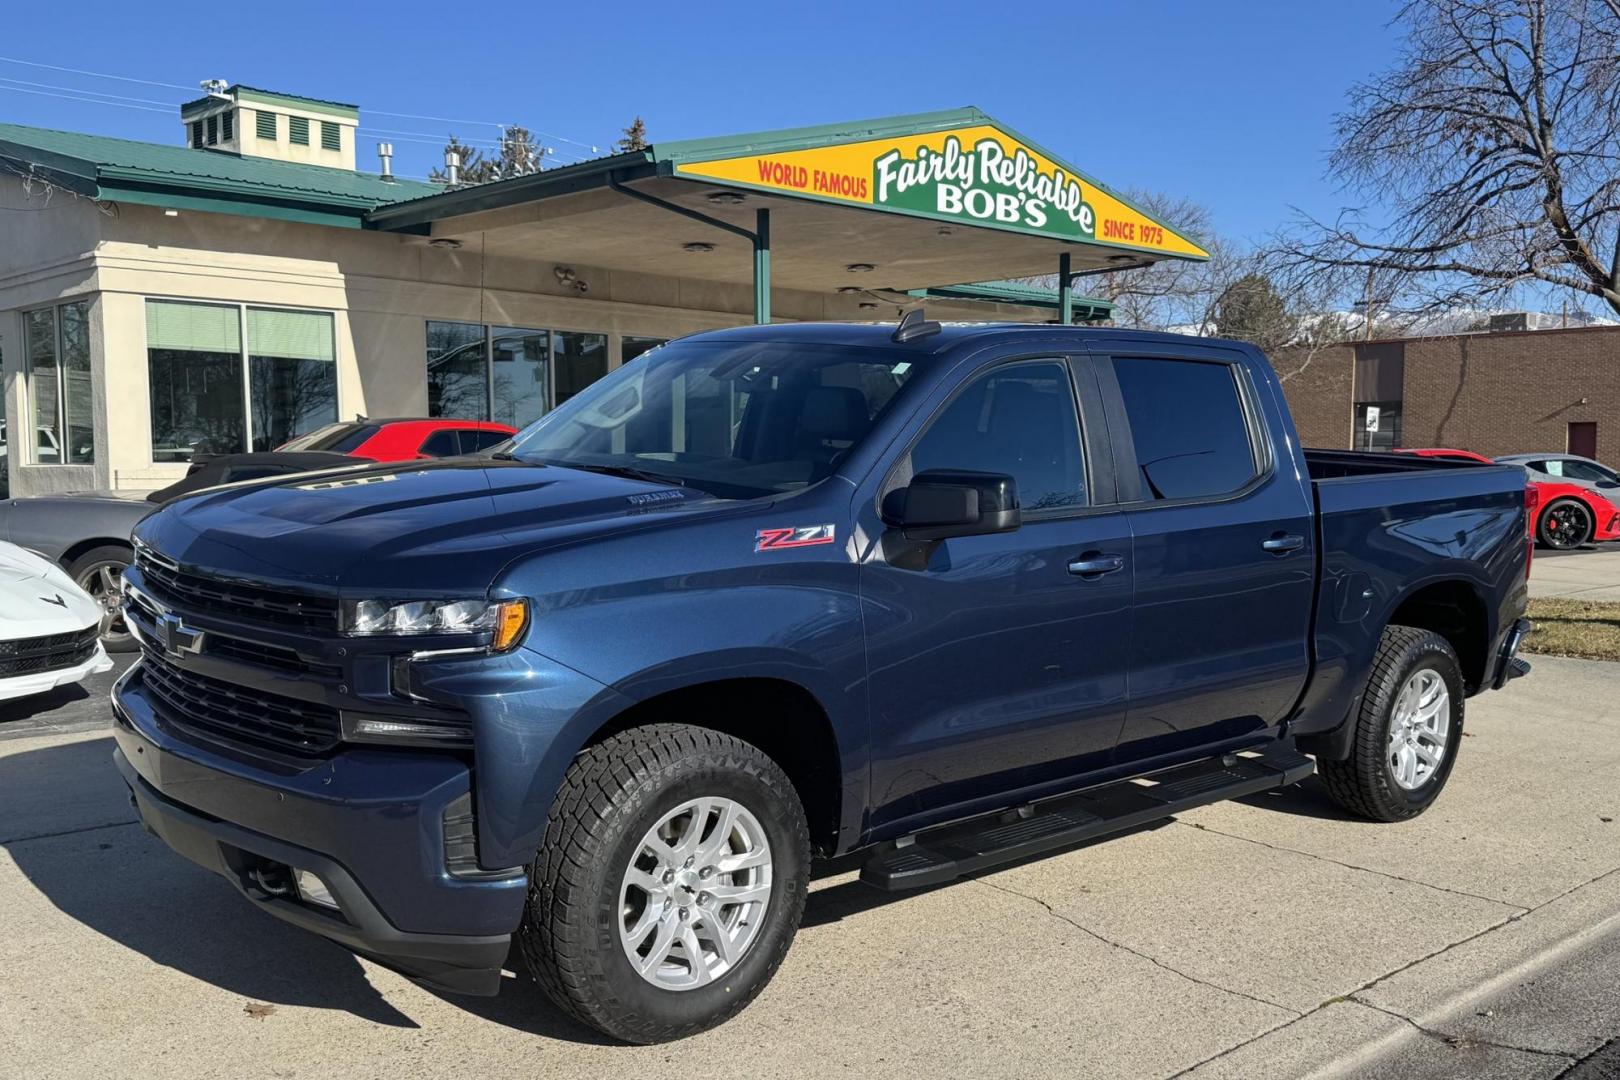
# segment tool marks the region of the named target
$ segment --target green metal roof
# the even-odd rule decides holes
[[[93,198],[300,221],[359,228],[366,213],[380,205],[442,191],[438,185],[408,180],[386,181],[376,174],[199,149],[0,123],[0,156],[35,170],[47,179]]]

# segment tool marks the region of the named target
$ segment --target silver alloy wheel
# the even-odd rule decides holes
[[[741,961],[760,930],[771,892],[772,858],[765,830],[745,806],[729,798],[710,796],[690,800],[668,813],[644,835],[632,856],[620,889],[620,940],[631,965],[645,979],[660,988],[679,991],[705,986]]]
[[[130,633],[125,623],[122,605],[122,565],[110,562],[95,563],[82,573],[77,583],[102,608],[100,636],[104,643],[112,645],[121,644],[129,639]]]
[[[1429,781],[1444,762],[1451,721],[1449,691],[1442,676],[1432,668],[1423,668],[1411,675],[1396,699],[1391,718],[1386,756],[1392,777],[1398,786],[1409,791],[1420,788]]]

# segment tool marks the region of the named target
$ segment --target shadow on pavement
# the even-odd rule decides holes
[[[5,724],[33,719],[51,711],[86,700],[92,695],[79,684],[70,684],[50,691],[0,703],[0,733],[5,730]]]
[[[10,810],[33,807],[32,823],[47,826],[2,842],[21,872],[54,906],[92,930],[158,963],[255,1002],[342,1010],[383,1025],[416,1028],[416,1022],[390,1005],[369,982],[359,961],[340,947],[258,912],[226,882],[179,857],[133,822],[67,827],[86,817],[83,804],[89,802],[97,820],[110,821],[108,808],[118,804],[129,818],[124,783],[111,761],[112,740],[106,737],[0,757],[0,831],[15,817]],[[40,803],[62,806],[64,828],[52,831],[36,811]]]
[[[1298,784],[1266,791],[1235,800],[1240,803],[1262,809],[1321,820],[1355,822],[1364,820],[1341,808],[1330,799],[1318,777],[1313,776]]]

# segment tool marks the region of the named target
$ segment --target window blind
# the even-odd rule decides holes
[[[241,351],[239,313],[236,307],[149,300],[146,303],[148,348],[220,353],[239,355]]]
[[[250,308],[247,313],[249,352],[251,356],[310,360],[335,361],[332,316],[326,313]]]

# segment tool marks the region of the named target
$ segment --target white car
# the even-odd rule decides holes
[[[68,574],[55,564],[16,545],[0,541],[0,701],[48,691],[113,667],[99,640],[106,609],[72,582]]]

